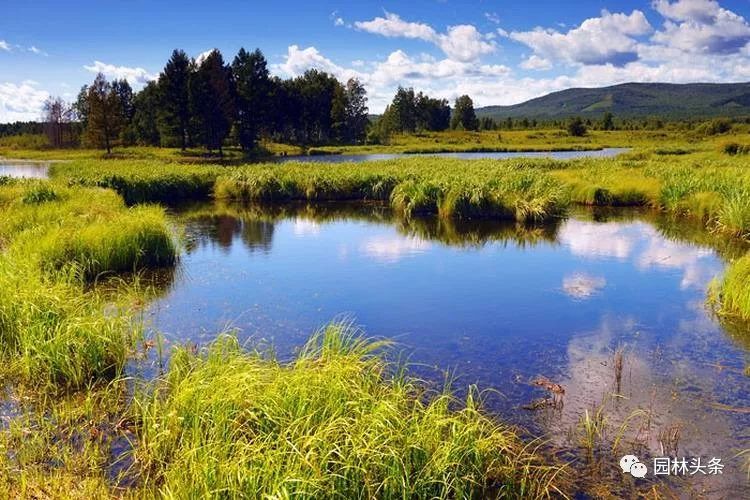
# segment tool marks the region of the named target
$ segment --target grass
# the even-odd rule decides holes
[[[81,388],[98,379],[108,379],[121,373],[132,345],[139,333],[119,304],[108,297],[86,286],[100,275],[120,271],[135,271],[148,267],[173,265],[177,255],[176,240],[167,226],[164,211],[157,207],[127,207],[113,192],[96,189],[69,188],[38,181],[19,181],[0,186],[0,208],[3,212],[0,227],[0,348],[4,376],[27,384],[57,388]]]
[[[459,405],[448,392],[427,394],[421,384],[389,366],[382,358],[385,343],[365,339],[347,324],[332,324],[315,334],[292,362],[287,364],[242,350],[234,336],[219,337],[206,351],[197,354],[183,348],[173,353],[169,371],[155,392],[139,397],[136,418],[141,421],[136,456],[145,483],[156,485],[156,497],[203,497],[402,498],[476,498],[488,495],[541,497],[555,493],[558,468],[547,466],[519,440],[513,430],[482,414],[478,394],[474,391]]]
[[[134,408],[114,404],[109,415],[98,397],[107,397],[106,381],[118,381],[142,334],[124,289],[109,295],[89,285],[103,275],[175,264],[178,249],[162,208],[138,203],[203,199],[264,202],[376,201],[390,206],[401,231],[472,244],[486,241],[481,219],[500,219],[509,225],[502,237],[514,241],[527,231],[538,231],[540,241],[555,236],[529,223],[558,220],[573,205],[637,205],[669,216],[688,217],[680,227],[697,224],[714,232],[705,238],[734,257],[739,248],[723,241],[748,239],[750,177],[742,154],[720,148],[722,137],[686,142],[672,133],[593,133],[584,139],[562,138],[551,132],[520,132],[444,135],[446,145],[434,142],[438,136],[394,138],[394,143],[372,152],[475,148],[592,148],[602,146],[637,146],[633,151],[614,159],[469,161],[424,156],[361,164],[273,164],[220,166],[169,150],[134,148],[104,160],[98,152],[66,151],[69,162],[52,165],[52,182],[0,180],[0,356],[5,385],[34,389],[33,403],[0,432],[0,445],[13,453],[0,453],[0,494],[4,496],[99,496],[120,494],[105,471],[112,461],[110,441],[100,441],[98,420],[106,427],[125,420],[134,444],[134,465],[125,475],[136,483],[123,494],[144,497],[222,496],[385,497],[553,496],[562,485],[558,473],[518,439],[516,432],[483,414],[476,389],[462,402],[447,393],[432,393],[388,364],[380,354],[385,345],[365,341],[342,325],[334,325],[316,335],[294,361],[287,363],[241,349],[233,337],[222,337],[200,354],[178,348],[165,377],[140,389]],[[711,291],[722,315],[750,318],[750,256],[737,257]],[[581,417],[582,446],[593,456],[602,443],[607,421],[599,411]],[[438,214],[428,224],[415,215]],[[37,157],[53,158],[61,152],[43,151]],[[335,152],[364,152],[366,148],[346,148]],[[683,230],[663,229],[679,237]]]
[[[711,286],[710,299],[716,305],[719,312],[725,315],[738,317],[744,320],[750,320],[750,253],[734,261],[726,270],[724,276],[714,281]]]

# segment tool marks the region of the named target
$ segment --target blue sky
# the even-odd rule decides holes
[[[407,85],[447,99],[468,92],[478,105],[509,104],[573,86],[598,86],[633,81],[693,82],[698,81],[750,81],[750,0],[681,0],[609,1],[487,1],[415,0],[408,2],[245,1],[69,2],[1,0],[0,7],[0,122],[38,118],[42,101],[51,94],[73,99],[80,86],[91,81],[98,70],[111,78],[124,76],[137,88],[158,74],[173,48],[182,48],[195,57],[216,46],[229,61],[240,47],[261,48],[268,58],[272,72],[284,77],[294,76],[313,66],[333,73],[340,78],[359,77],[368,88],[371,110],[380,112],[398,85]]]

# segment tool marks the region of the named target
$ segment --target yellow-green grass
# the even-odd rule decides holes
[[[738,317],[746,321],[750,321],[750,253],[738,259],[729,265],[726,270],[724,276],[714,281],[711,287],[710,299],[716,304],[719,312],[726,315]]]
[[[478,498],[486,496],[537,497],[554,494],[560,469],[543,464],[539,457],[520,441],[513,430],[482,414],[476,389],[460,405],[447,391],[433,394],[383,360],[384,343],[364,339],[347,324],[333,324],[315,334],[294,360],[286,364],[242,349],[234,336],[220,336],[206,351],[196,354],[184,348],[173,351],[169,371],[153,392],[138,396],[135,419],[139,421],[136,457],[143,483],[156,486],[152,496],[176,498],[389,498]]]
[[[110,378],[121,373],[133,341],[140,333],[128,314],[109,298],[86,286],[88,281],[119,271],[136,271],[149,267],[174,265],[177,254],[177,243],[167,224],[163,209],[156,207],[127,207],[115,193],[102,189],[68,188],[41,181],[14,181],[0,187],[0,280],[0,353],[5,377],[40,386],[80,388],[99,378]]]

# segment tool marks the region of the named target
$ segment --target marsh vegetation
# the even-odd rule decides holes
[[[465,150],[469,148],[544,149],[633,147],[617,158],[466,160],[422,156],[367,163],[219,164],[167,149],[129,148],[106,160],[96,151],[1,151],[6,155],[69,160],[49,166],[50,180],[2,179],[0,187],[0,353],[5,389],[0,436],[0,491],[9,496],[169,496],[254,494],[324,496],[332,494],[423,497],[540,496],[596,490],[618,482],[607,464],[612,455],[631,445],[647,450],[680,448],[696,429],[674,428],[657,402],[673,398],[682,410],[711,392],[693,378],[660,369],[648,360],[668,346],[672,364],[696,363],[702,376],[722,377],[722,391],[706,416],[733,439],[748,401],[741,387],[747,362],[750,281],[746,242],[750,233],[750,181],[741,147],[724,148],[724,143],[748,144],[742,133],[682,140],[679,134],[590,131],[585,137],[557,136],[554,130],[393,135],[389,144],[324,148],[329,152]],[[584,351],[585,338],[570,336],[566,356],[582,364],[544,375],[564,388],[563,402],[521,410],[533,400],[533,375],[513,367],[519,353],[490,349],[494,338],[476,288],[461,288],[460,281],[442,284],[473,297],[456,320],[455,331],[475,331],[473,340],[448,337],[446,317],[434,322],[433,336],[415,340],[413,348],[428,342],[465,357],[462,362],[437,354],[407,368],[394,361],[398,350],[338,322],[307,337],[339,313],[350,311],[359,295],[347,284],[344,302],[328,276],[330,296],[323,290],[299,289],[325,301],[310,317],[302,300],[294,308],[301,321],[288,341],[268,310],[256,316],[255,335],[274,341],[246,343],[241,331],[221,336],[227,321],[246,311],[215,317],[208,326],[163,323],[159,334],[147,319],[185,285],[178,277],[202,244],[240,259],[230,246],[235,237],[242,238],[249,253],[259,248],[269,267],[257,259],[254,272],[282,272],[273,265],[271,240],[354,219],[367,229],[373,223],[395,230],[388,241],[368,240],[361,251],[378,265],[359,269],[375,283],[402,253],[418,255],[435,243],[468,259],[514,247],[520,253],[501,256],[522,263],[522,250],[539,247],[548,259],[562,237],[589,236],[563,244],[580,252],[598,239],[625,238],[638,231],[648,235],[650,266],[686,272],[657,279],[686,302],[668,309],[674,322],[695,315],[696,342],[709,348],[680,350],[655,333],[678,329],[657,320],[600,340],[596,353]],[[567,300],[594,314],[608,281],[573,268],[576,274],[556,285]],[[554,350],[556,331],[518,323],[541,353]],[[393,280],[392,295],[418,309],[419,295],[407,296],[419,278]],[[456,363],[474,378],[444,390],[438,375]],[[677,253],[692,264],[707,258],[711,274],[682,287],[689,268]],[[642,488],[626,484],[626,492],[663,494],[682,485],[650,483]],[[380,338],[401,334],[407,327],[383,323],[369,333]],[[648,221],[596,236],[609,220]],[[497,292],[512,311],[529,310],[522,297]],[[198,237],[189,230],[195,220],[226,236]],[[719,324],[702,310],[708,278],[715,276],[709,295]],[[602,331],[618,331],[627,307],[603,322]],[[166,289],[146,279],[157,268],[172,276]],[[484,264],[461,276],[490,276],[504,267]],[[509,394],[515,408],[499,407],[488,387]],[[369,207],[365,215],[338,211],[343,202]],[[661,383],[648,395],[638,395],[637,384],[657,380]],[[612,206],[638,209],[633,216],[607,215]],[[174,207],[174,203],[211,202],[188,209]],[[582,381],[590,379],[593,362],[596,394]],[[598,485],[580,480],[595,470]],[[658,339],[643,346],[642,330]],[[309,255],[329,256],[311,243]],[[570,304],[544,301],[569,312]],[[713,373],[700,362],[723,366]],[[256,293],[276,293],[255,284]],[[423,296],[441,288],[434,282]],[[521,423],[525,430],[500,422]],[[486,376],[493,369],[505,377]]]

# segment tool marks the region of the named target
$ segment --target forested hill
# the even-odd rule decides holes
[[[477,109],[477,117],[489,116],[497,120],[510,117],[545,118],[562,118],[572,116],[592,117],[599,116],[608,111],[619,117],[636,117],[657,116],[667,118],[679,118],[725,116],[750,116],[750,83],[710,84],[706,83],[686,84],[640,83],[628,83],[602,88],[573,88],[553,93],[515,105],[507,106],[490,106]]]

